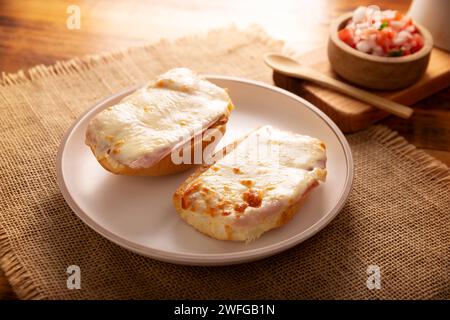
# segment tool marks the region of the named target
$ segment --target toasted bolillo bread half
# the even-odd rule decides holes
[[[326,178],[326,157],[325,144],[319,140],[311,137],[279,130],[270,126],[263,126],[228,146],[215,156],[216,161],[210,166],[205,165],[196,170],[176,191],[173,198],[175,208],[182,219],[199,231],[213,238],[221,240],[248,241],[256,239],[265,232],[285,224],[291,219],[301,206],[312,189],[319,185],[320,181],[324,182]]]
[[[183,152],[191,152],[193,160],[194,149],[200,144],[204,150],[210,143],[218,143],[213,139],[219,139],[225,131],[227,122],[233,106],[230,98],[226,90],[217,86],[187,68],[176,68],[167,72],[123,99],[117,104],[107,108],[99,113],[90,121],[86,133],[86,143],[91,149],[99,163],[107,170],[113,173],[123,175],[158,176],[176,173],[190,168],[194,165],[194,161],[186,161],[181,162],[173,161],[172,155],[176,153],[183,157]],[[222,133],[214,135],[214,131]]]

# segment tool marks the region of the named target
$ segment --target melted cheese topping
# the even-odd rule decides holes
[[[191,139],[194,134],[198,134],[204,131],[228,111],[230,100],[226,91],[185,68],[177,68],[169,71],[139,90],[126,97],[118,104],[108,108],[97,115],[90,123],[87,130],[86,139],[88,145],[94,146],[97,159],[111,157],[118,162],[134,168],[150,167],[168,154],[174,149]]]
[[[326,174],[325,166],[326,160],[325,145],[319,140],[311,137],[278,130],[270,126],[265,126],[253,132],[239,144],[235,149],[220,160],[189,184],[182,199],[182,208],[221,220],[222,225],[230,225],[234,228],[245,227],[251,228],[260,225],[262,232],[274,227],[271,217],[274,213],[279,213],[289,206],[296,203],[306,192],[320,180],[324,181]],[[272,227],[263,226],[266,222]]]

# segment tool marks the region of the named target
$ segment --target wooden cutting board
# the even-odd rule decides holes
[[[293,78],[274,72],[273,78],[276,85],[303,97],[310,101],[330,116],[343,132],[354,132],[366,128],[371,124],[389,115],[388,114],[367,104],[333,91],[308,82]],[[450,85],[450,54],[438,49],[434,48],[432,52],[429,65],[426,74],[415,84],[408,88],[397,91],[370,91],[373,93],[378,94],[387,98],[406,105],[410,105],[445,88]],[[327,55],[326,48],[321,48],[302,55],[296,58],[302,64],[313,67],[325,74],[345,81],[332,71]]]

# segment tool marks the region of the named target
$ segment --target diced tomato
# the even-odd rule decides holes
[[[409,17],[407,17],[407,19],[403,28],[407,28],[409,26],[413,24],[412,19]]]
[[[378,33],[376,41],[379,46],[380,46],[387,52],[391,46],[394,35],[391,29],[392,28],[387,27],[389,28],[385,28]]]
[[[414,34],[413,35],[413,39],[412,37],[411,43],[413,43],[413,47],[411,48],[411,52],[414,53],[418,51],[423,47],[424,43],[423,37],[420,34],[416,33]]]
[[[345,28],[341,30],[338,33],[339,38],[344,42],[353,47],[355,47],[355,44],[353,40],[353,36],[351,31],[349,29]]]

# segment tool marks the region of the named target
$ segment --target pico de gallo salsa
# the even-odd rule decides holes
[[[382,11],[376,6],[359,6],[353,13],[352,19],[350,19],[345,27],[339,31],[338,36],[345,43],[359,51],[377,56],[390,57],[400,57],[412,54],[420,50],[424,45],[424,40],[422,36],[411,18],[394,10],[386,10]]]

